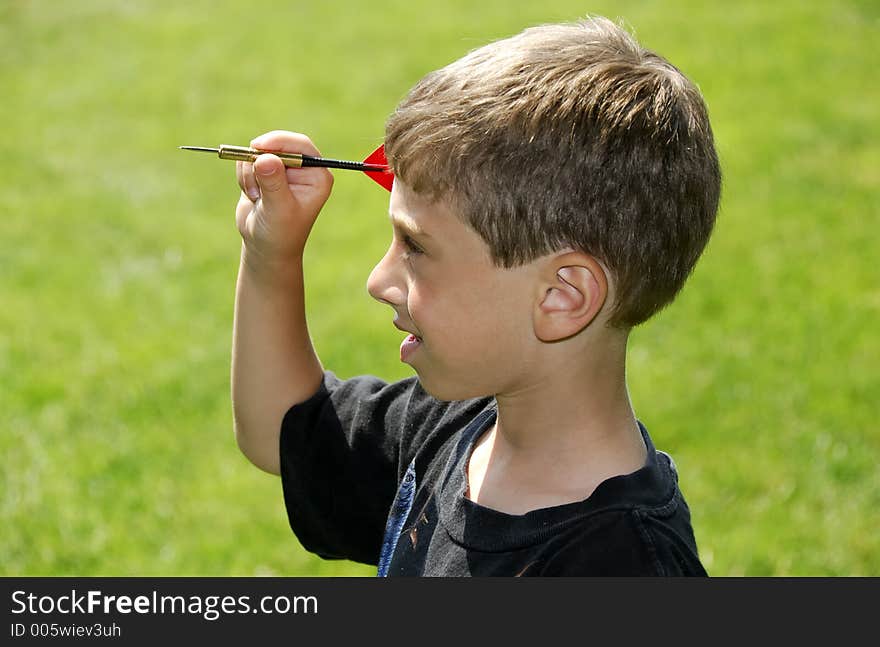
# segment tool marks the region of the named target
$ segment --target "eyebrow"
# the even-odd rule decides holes
[[[432,238],[430,234],[423,230],[412,218],[388,212],[393,226],[410,235],[428,239]]]

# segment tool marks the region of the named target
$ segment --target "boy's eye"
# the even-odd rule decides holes
[[[402,241],[407,250],[411,254],[422,254],[423,250],[419,247],[411,237],[407,235],[402,236]]]

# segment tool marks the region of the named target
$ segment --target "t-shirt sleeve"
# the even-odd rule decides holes
[[[291,528],[306,549],[327,559],[344,559],[373,564],[378,562],[386,519],[399,482],[422,436],[444,408],[444,403],[434,400],[422,390],[416,377],[389,384],[369,375],[342,381],[330,372],[326,372],[318,392],[305,402],[292,406],[283,419],[280,438],[280,464],[284,499]]]

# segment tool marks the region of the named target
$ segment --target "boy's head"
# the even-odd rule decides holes
[[[718,206],[721,176],[706,108],[698,89],[665,59],[640,47],[628,33],[606,19],[598,18],[572,24],[538,26],[481,48],[420,80],[391,116],[386,127],[385,150],[396,177],[417,194],[447,203],[487,243],[496,266],[512,268],[559,249],[574,248],[595,257],[610,271],[617,297],[608,323],[623,329],[640,324],[671,301],[681,288],[709,239]]]

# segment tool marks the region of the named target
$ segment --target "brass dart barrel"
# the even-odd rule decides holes
[[[265,153],[270,153],[279,157],[286,167],[294,168],[311,167],[318,167],[354,170],[369,172],[385,172],[389,170],[387,166],[371,164],[360,162],[319,157],[302,154],[276,151],[269,151],[240,146],[228,145],[222,145],[216,148],[189,146],[180,146],[179,149],[216,153],[221,159],[251,162],[255,161],[258,156]]]

